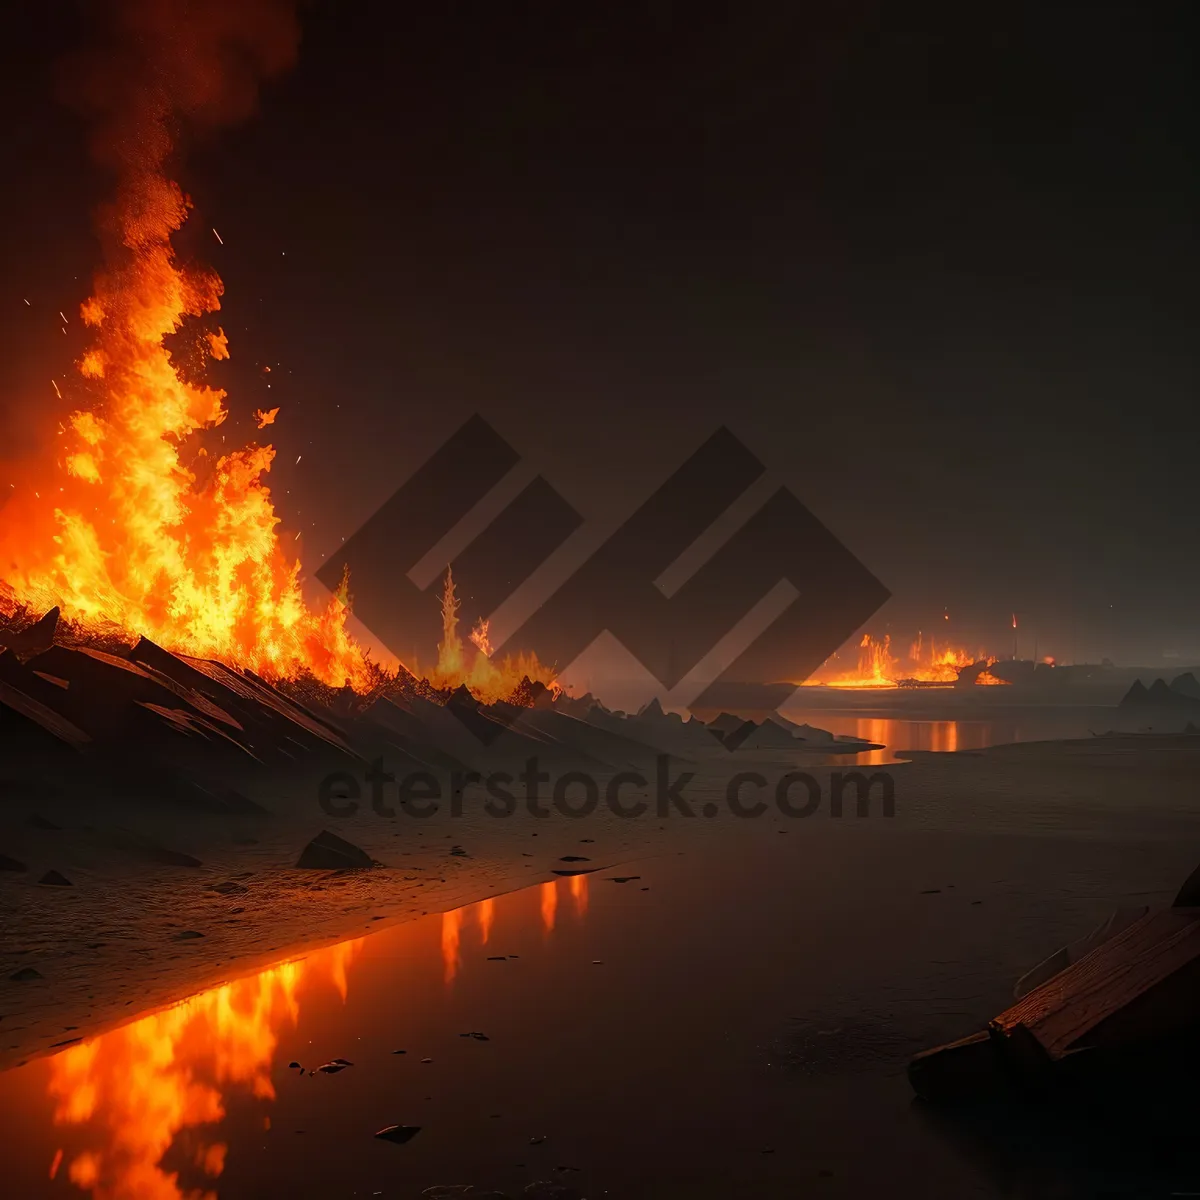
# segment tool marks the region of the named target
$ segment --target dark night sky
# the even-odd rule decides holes
[[[950,614],[962,639],[1005,648],[1012,609],[1049,654],[1155,663],[1165,649],[1200,659],[1196,383],[1198,154],[1196,40],[1185,5],[1007,6],[1000,10],[918,21],[912,5],[743,6],[714,18],[686,6],[348,4],[324,0],[305,9],[299,66],[265,91],[259,117],[189,151],[179,176],[198,206],[185,244],[223,274],[233,361],[216,378],[231,389],[231,431],[250,438],[254,407],[281,404],[273,489],[310,572],[471,412],[480,411],[596,525],[613,525],[720,422],[733,429],[890,587],[895,597],[869,627],[907,633]],[[107,181],[88,161],[82,122],[55,100],[52,63],[82,36],[74,7],[49,3],[8,22],[4,55],[0,430],[10,451],[24,434],[19,409],[54,400],[48,386],[82,344],[59,333],[58,309],[74,317],[99,255],[89,219]]]

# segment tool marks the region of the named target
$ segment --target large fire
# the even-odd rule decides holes
[[[978,686],[999,685],[1005,683],[987,669],[997,660],[981,649],[973,654],[961,646],[937,643],[933,638],[926,640],[920,631],[904,657],[894,654],[890,635],[878,640],[865,633],[861,639],[856,667],[848,670],[825,671],[805,682],[810,685],[846,688],[894,688],[905,684],[952,685],[958,681],[961,672],[977,664],[985,664],[974,680]]]
[[[299,563],[283,552],[270,493],[264,481],[275,455],[271,445],[252,444],[225,452],[204,441],[228,416],[225,391],[205,385],[188,356],[193,347],[215,361],[229,358],[229,342],[221,326],[196,329],[187,321],[219,312],[223,284],[213,271],[181,263],[172,240],[185,223],[191,202],[167,171],[178,124],[185,118],[211,122],[253,102],[253,78],[228,77],[223,68],[236,44],[264,75],[288,65],[295,48],[295,22],[285,4],[219,5],[181,21],[164,6],[143,0],[118,9],[119,35],[138,46],[125,63],[115,53],[89,83],[88,104],[99,112],[96,150],[117,175],[116,195],[102,217],[107,260],[79,313],[95,339],[79,360],[74,412],[63,415],[55,449],[19,472],[0,518],[0,575],[9,585],[4,607],[45,611],[54,605],[87,630],[139,632],[174,650],[247,666],[274,678],[309,673],[334,686],[367,682],[367,657],[346,631],[348,600],[344,591],[317,612],[302,599]],[[275,417],[259,413],[260,429]]]
[[[211,269],[182,262],[173,241],[186,222],[192,202],[168,173],[179,125],[226,119],[252,107],[256,74],[268,75],[290,64],[297,34],[289,0],[233,0],[211,3],[184,21],[158,0],[129,0],[116,6],[118,43],[87,100],[98,113],[97,150],[117,176],[116,194],[102,221],[107,259],[79,313],[94,339],[75,365],[80,380],[73,389],[53,388],[64,409],[53,446],[37,461],[14,468],[0,519],[0,618],[38,616],[56,606],[81,640],[134,640],[141,634],[173,651],[245,667],[273,680],[312,676],[326,684],[365,692],[386,682],[386,674],[348,632],[349,579],[323,607],[311,608],[302,595],[300,562],[284,550],[267,478],[276,452],[268,443],[225,449],[215,432],[229,417],[225,390],[204,383],[204,367],[231,354],[225,331],[209,319],[220,311],[223,282]],[[431,681],[441,689],[465,684],[485,702],[511,697],[525,677],[552,686],[554,673],[523,657],[492,663],[486,621],[476,627],[470,656],[457,633],[457,604],[448,572],[444,608],[445,633]],[[230,69],[232,47],[246,52],[247,78]],[[258,431],[276,423],[280,408],[253,413]]]

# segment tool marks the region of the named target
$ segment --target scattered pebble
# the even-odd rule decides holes
[[[421,1127],[401,1125],[392,1125],[378,1131],[373,1135],[377,1138],[399,1144],[404,1144],[409,1141],[421,1131]]]

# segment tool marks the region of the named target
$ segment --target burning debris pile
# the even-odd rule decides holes
[[[919,632],[904,658],[894,655],[890,635],[880,640],[864,633],[860,643],[857,664],[854,669],[823,672],[806,683],[812,685],[845,688],[943,687],[959,685],[994,686],[1007,683],[990,671],[998,660],[981,649],[973,653],[960,646],[941,645]]]
[[[471,771],[502,761],[524,764],[530,759],[567,769],[650,770],[661,754],[692,762],[725,761],[734,750],[791,762],[791,756],[852,754],[871,747],[859,739],[837,739],[779,717],[756,724],[724,713],[711,724],[665,712],[655,701],[635,715],[612,712],[589,696],[573,698],[526,676],[513,698],[484,703],[463,684],[448,693],[402,670],[368,694],[316,684],[272,683],[251,670],[169,651],[143,636],[130,646],[101,649],[74,641],[73,629],[52,612],[35,622],[0,629],[0,747],[9,788],[50,790],[226,813],[261,811],[291,789],[308,795],[318,779],[336,770],[362,776],[375,760],[403,773]]]

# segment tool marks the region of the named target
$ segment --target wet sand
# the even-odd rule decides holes
[[[469,1072],[435,1089],[438,1118],[410,1148],[367,1143],[343,1162],[334,1151],[401,1115],[367,1114],[413,1011],[412,987],[426,1037],[466,1054],[459,1032],[494,1028],[499,1011],[512,1011],[511,1057],[492,1081],[530,1129],[553,1123],[556,1140],[593,1172],[572,1184],[586,1194],[674,1196],[782,1195],[809,1178],[830,1195],[856,1195],[897,1169],[925,1172],[929,1195],[1002,1194],[912,1112],[902,1066],[915,1049],[973,1031],[1007,1003],[1016,975],[1123,904],[1166,903],[1200,856],[1200,752],[1135,740],[1029,744],[970,754],[921,754],[896,767],[896,816],[785,818],[772,811],[760,818],[481,818],[478,813],[421,822],[364,815],[340,821],[307,811],[262,818],[199,817],[188,823],[127,812],[121,822],[202,860],[202,868],[150,866],[106,843],[97,816],[60,803],[51,814],[58,831],[18,824],[32,871],[0,877],[7,917],[0,935],[0,1037],[6,1066],[39,1057],[217,983],[331,943],[377,931],[355,954],[384,965],[348,967],[348,1005],[373,994],[374,1016],[324,1015],[325,1057],[347,1055],[348,1038],[370,1039],[372,1068],[311,1080],[359,1097],[336,1117],[323,1154],[295,1146],[256,1152],[294,1195],[327,1158],[337,1166],[320,1195],[371,1194],[372,1169],[404,1196],[440,1182],[511,1188],[530,1180],[509,1130],[502,1154]],[[338,876],[293,869],[301,845],[322,825],[362,846],[387,866]],[[480,901],[546,882],[557,898],[559,942],[545,941],[545,911],[500,947],[506,903],[544,903],[545,888],[494,901],[490,946],[479,944]],[[434,965],[398,971],[387,939],[434,938],[442,939]],[[244,1151],[220,1178],[221,1197],[264,1194]],[[446,968],[446,918],[434,915],[475,903],[458,922],[462,967]],[[47,1087],[19,1082],[62,1061],[42,1059],[4,1077],[7,1096]],[[291,1053],[282,1039],[268,1069],[282,1098]],[[864,1160],[854,1129],[889,1143],[879,1164]],[[73,888],[40,887],[33,881],[50,865],[72,878]],[[500,991],[494,982],[516,962],[489,963],[489,948],[522,956]],[[724,790],[715,777],[688,790],[699,802]],[[551,873],[614,865],[579,881]],[[589,898],[585,921],[568,922],[581,893]],[[31,1182],[47,1170],[15,1154]],[[42,978],[10,980],[26,966]],[[544,961],[531,980],[535,944]]]

